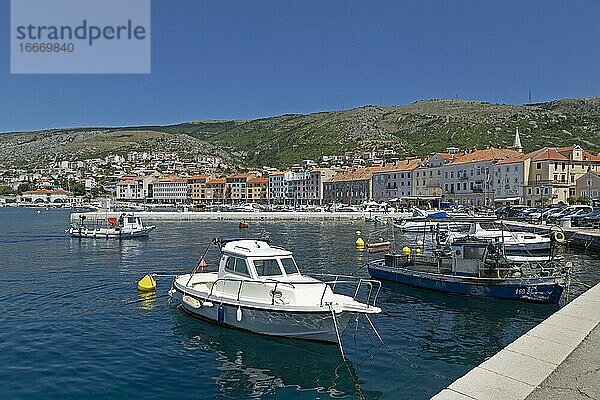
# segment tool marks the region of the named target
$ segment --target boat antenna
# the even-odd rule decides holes
[[[214,238],[209,244],[205,250],[202,256],[191,274],[186,284],[186,286],[188,286],[193,276],[197,271],[198,270],[205,259],[206,256],[212,245],[218,243],[218,239]]]

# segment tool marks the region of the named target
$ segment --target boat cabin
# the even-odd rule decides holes
[[[218,277],[223,278],[262,281],[268,280],[287,281],[297,281],[301,276],[296,263],[291,252],[278,247],[272,246],[267,242],[262,240],[241,239],[227,242],[221,248],[222,254],[219,266]]]
[[[458,241],[452,244],[452,271],[455,275],[476,276],[479,274],[480,269],[484,263],[483,261],[487,251],[489,243],[486,241]]]

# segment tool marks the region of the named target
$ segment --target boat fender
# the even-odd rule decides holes
[[[221,303],[218,308],[218,316],[217,320],[218,324],[222,324],[224,323],[225,311],[224,307]]]
[[[402,254],[405,255],[410,255],[411,251],[412,250],[408,247],[406,246],[402,248]]]
[[[196,309],[200,308],[202,305],[198,300],[188,295],[184,295],[182,298],[182,301],[189,306]]]
[[[564,233],[560,231],[555,231],[557,232],[553,232],[551,238],[552,240],[558,243],[565,243],[565,237]]]
[[[236,318],[239,323],[242,319],[242,311],[240,306],[239,305],[237,310],[236,317]]]

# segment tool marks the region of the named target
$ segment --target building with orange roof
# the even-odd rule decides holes
[[[516,150],[495,148],[491,147],[486,149],[472,151],[458,156],[448,163],[437,168],[433,177],[433,171],[425,171],[426,177],[421,173],[415,175],[414,185],[416,189],[429,186],[430,179],[435,182],[431,183],[440,185],[439,190],[444,198],[455,203],[476,206],[490,206],[494,204],[494,191],[492,166],[504,159],[519,157],[523,155]]]
[[[277,171],[269,174],[269,201],[274,204],[296,205],[319,205],[323,203],[323,195],[324,181],[334,176],[338,172],[330,168],[313,168],[308,170]]]
[[[232,201],[234,203],[243,203],[250,200],[248,190],[249,186],[248,181],[253,178],[257,178],[257,174],[252,172],[246,173],[240,173],[227,175],[225,178],[226,182],[225,187],[225,198]]]
[[[67,191],[63,189],[50,190],[46,189],[39,189],[37,190],[25,191],[18,197],[17,202],[24,204],[54,204],[58,205],[75,203],[75,199],[72,192]]]
[[[158,175],[145,175],[141,176],[131,175],[125,175],[120,177],[116,185],[116,196],[117,200],[141,202],[152,197],[151,188],[152,190],[152,182],[156,179]]]
[[[252,177],[247,180],[247,197],[248,201],[253,202],[265,202],[268,198],[268,190],[269,178],[263,177]]]
[[[524,200],[525,189],[529,168],[529,164],[525,161],[526,159],[524,155],[513,157],[501,160],[492,165],[492,185],[494,196],[494,202],[496,206],[522,204]]]
[[[525,186],[524,203],[528,205],[567,203],[571,197],[577,196],[577,181],[588,172],[598,172],[600,165],[600,157],[585,150],[578,144],[557,148],[545,147],[529,153],[525,155],[526,173],[527,178]]]
[[[165,203],[172,203],[176,204],[181,203],[187,203],[189,199],[188,190],[188,180],[185,178],[181,178],[174,176],[168,176],[155,179],[152,183],[152,199],[154,202]]]
[[[418,168],[412,173],[413,179],[411,187],[412,195],[416,196],[435,197],[441,198],[443,185],[442,178],[442,171],[444,166],[452,162],[464,154],[457,148],[448,148],[446,152],[439,152],[433,154],[421,162]]]
[[[413,195],[412,189],[413,175],[414,170],[420,166],[420,160],[414,159],[400,161],[388,166],[385,166],[379,171],[374,172],[372,179],[372,186],[373,200],[381,202],[382,201],[386,202],[391,200]]]
[[[286,204],[287,194],[287,185],[291,171],[271,171],[268,176],[268,183],[269,201],[274,204]]]
[[[187,182],[188,196],[194,205],[205,204],[213,201],[213,196],[212,189],[207,188],[207,184],[211,177],[211,175],[202,175],[194,175],[187,178]]]
[[[360,168],[339,172],[324,182],[323,197],[323,202],[327,204],[340,203],[354,205],[358,205],[372,200],[373,196],[372,185],[372,178],[375,173],[383,169],[380,167],[370,167],[368,168]]]

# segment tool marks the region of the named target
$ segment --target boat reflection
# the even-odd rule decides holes
[[[435,360],[460,365],[483,359],[497,352],[533,326],[550,315],[558,309],[558,305],[526,303],[516,301],[470,298],[465,296],[451,295],[387,282],[383,284],[378,303],[386,312],[383,318],[379,318],[378,325],[385,333],[393,335],[394,341],[412,342],[411,351],[423,359]]]
[[[335,345],[300,340],[265,337],[253,334],[219,327],[207,322],[190,318],[181,312],[173,329],[176,335],[188,338],[202,349],[214,352],[218,365],[218,373],[212,377],[223,396],[238,398],[276,396],[283,391],[289,395],[290,391],[313,391],[318,398],[320,393],[332,397],[342,397],[349,396],[364,399],[375,399],[380,397],[382,393],[366,391],[360,388],[356,373],[350,361],[344,364]]]

